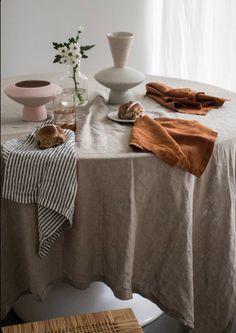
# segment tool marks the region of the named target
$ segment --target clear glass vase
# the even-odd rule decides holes
[[[68,65],[68,67],[66,73],[61,77],[60,81],[60,85],[62,88],[64,93],[73,95],[74,97],[74,104],[79,107],[80,106],[85,106],[88,102],[88,79],[85,75],[81,73],[80,68],[80,63],[76,66]]]
[[[74,103],[77,103],[77,98],[76,100],[73,94],[63,91],[61,95],[57,97],[56,101],[54,102],[53,113],[54,123],[62,128],[67,129],[73,130],[75,133],[76,129],[76,115],[77,105]]]

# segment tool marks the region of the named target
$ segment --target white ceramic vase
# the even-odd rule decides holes
[[[94,77],[97,81],[106,87],[110,88],[110,92],[109,96],[108,103],[113,104],[120,104],[128,102],[131,98],[130,89],[136,86],[142,82],[145,78],[144,74],[130,67],[126,66],[127,61],[134,34],[129,32],[114,32],[112,33],[108,33],[107,36],[109,43],[114,63],[114,66],[100,71],[95,74]]]

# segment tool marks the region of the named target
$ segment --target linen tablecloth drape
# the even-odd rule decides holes
[[[35,246],[37,238],[36,224],[32,223],[35,218],[35,206],[31,204],[24,206],[3,199],[2,209],[2,287],[2,316],[4,316],[16,299],[25,293],[30,292],[37,298],[44,298],[48,291],[47,287],[55,281],[67,281],[78,288],[85,288],[93,281],[103,281],[109,285],[118,298],[129,299],[135,291],[155,302],[162,309],[177,319],[189,329],[194,327],[193,333],[220,333],[228,331],[235,311],[236,299],[236,233],[235,229],[236,171],[236,95],[217,88],[191,82],[184,82],[184,86],[204,90],[211,94],[224,93],[224,97],[232,100],[219,109],[210,111],[205,117],[180,114],[165,109],[147,97],[143,99],[144,92],[136,95],[135,99],[141,100],[147,111],[155,112],[156,116],[197,120],[218,133],[212,156],[203,175],[198,178],[179,168],[171,167],[152,154],[144,152],[134,152],[129,145],[131,126],[110,121],[106,115],[116,107],[106,105],[103,98],[97,97],[89,109],[79,113],[76,150],[78,183],[74,225],[53,246],[48,254],[43,260],[38,257]],[[178,86],[179,80],[158,78],[171,86]]]

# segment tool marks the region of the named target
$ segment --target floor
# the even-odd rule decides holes
[[[144,332],[145,333],[181,333],[181,329],[177,321],[170,317],[165,314],[163,314],[157,319],[155,321],[148,325],[143,328]],[[8,315],[1,323],[1,327],[4,326],[12,325],[17,324],[22,322],[16,315],[12,310]],[[235,318],[234,323],[232,329],[230,333],[236,333],[236,320]]]

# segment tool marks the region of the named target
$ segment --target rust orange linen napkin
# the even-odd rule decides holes
[[[216,132],[194,120],[189,120],[165,118],[159,118],[153,119],[148,116],[144,116],[141,118],[136,120],[132,129],[130,140],[130,146],[152,152],[164,161],[171,166],[177,166],[191,173],[196,176],[200,177],[203,173],[207,165],[211,155],[217,135]]]
[[[168,108],[176,111],[182,113],[195,114],[202,115],[206,115],[209,110],[218,108],[223,105],[226,100],[227,99],[215,97],[207,95],[203,92],[196,92],[188,88],[182,88],[174,89],[162,83],[158,82],[151,82],[146,85],[146,95],[150,97],[160,104]]]

